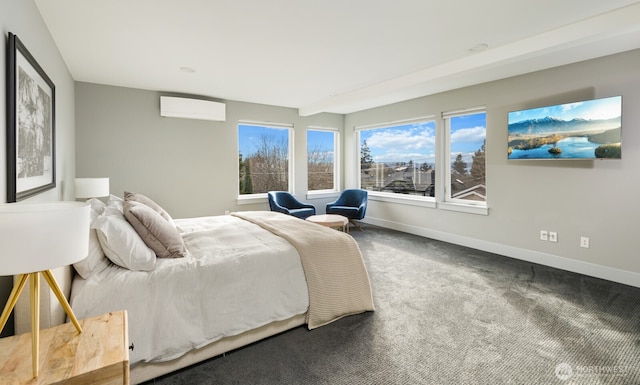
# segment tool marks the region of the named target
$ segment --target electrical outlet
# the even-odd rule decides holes
[[[540,233],[540,240],[545,241],[549,240],[548,239],[548,232],[545,230],[541,230]]]
[[[585,248],[589,248],[590,246],[590,240],[588,237],[582,236],[580,239],[580,247]]]
[[[557,236],[557,232],[549,232],[548,237],[550,242],[557,242],[558,240]]]

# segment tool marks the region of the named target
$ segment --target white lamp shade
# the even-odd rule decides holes
[[[82,202],[57,202],[17,203],[0,205],[0,276],[38,272],[72,264],[85,258],[88,254],[88,249],[90,218],[90,208],[88,203]]]
[[[75,198],[91,198],[109,196],[109,178],[75,178]]]

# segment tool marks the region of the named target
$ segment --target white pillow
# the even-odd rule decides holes
[[[107,207],[104,212],[96,221],[94,227],[103,250],[107,257],[114,263],[122,267],[135,271],[149,271],[155,269],[156,256],[154,252],[148,247],[118,209]]]
[[[89,235],[89,243],[88,256],[84,259],[72,265],[82,278],[87,279],[92,275],[103,271],[110,263],[103,251],[99,242],[95,229],[91,228]],[[87,201],[90,205],[90,222],[92,228],[99,215],[105,211],[106,203],[94,198]]]
[[[96,212],[97,216],[101,215],[104,211],[107,205],[102,201],[96,198],[92,198],[88,200],[85,202],[89,203],[92,214]]]
[[[123,210],[123,204],[124,200],[121,198],[117,196],[113,195],[109,195],[109,197],[107,201],[106,207],[110,207],[118,209],[121,213]]]

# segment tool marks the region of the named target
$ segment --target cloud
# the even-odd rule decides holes
[[[429,153],[409,153],[389,151],[389,152],[382,153],[375,155],[372,157],[375,162],[407,162],[411,160],[416,164],[421,164],[425,162],[430,163],[435,163],[435,155],[433,152]]]
[[[426,161],[433,163],[435,162],[435,129],[431,125],[417,125],[389,128],[373,130],[369,132],[366,138],[367,144],[371,151],[372,158],[378,162],[408,162],[410,159],[417,163],[422,163]]]
[[[479,126],[480,127],[467,128],[463,128],[457,130],[451,134],[451,143],[458,143],[463,142],[467,143],[470,142],[475,143],[479,142],[482,143],[486,136],[486,128]]]
[[[384,149],[388,152],[395,152],[408,153],[423,150],[432,150],[435,145],[435,132],[432,127],[424,126],[414,126],[408,129],[392,128],[377,130],[373,131],[367,139],[367,143],[370,149]]]
[[[582,105],[584,103],[582,102],[574,102],[576,103],[571,103],[565,104],[561,106],[562,110],[562,113],[564,113],[568,111],[570,111]]]

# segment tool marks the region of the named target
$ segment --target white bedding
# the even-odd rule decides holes
[[[182,232],[188,254],[186,258],[170,259],[158,259],[154,271],[132,271],[113,265],[86,280],[78,277],[73,282],[70,302],[76,316],[80,319],[126,308],[129,316],[129,340],[135,347],[130,353],[130,363],[164,361],[178,357],[191,350],[228,336],[239,334],[274,321],[286,319],[306,312],[309,304],[307,285],[298,252],[289,242],[249,222],[232,216],[218,216],[175,220],[178,229]]]

